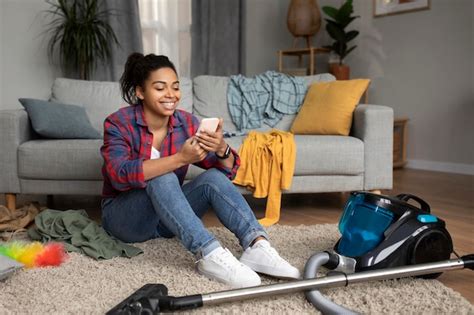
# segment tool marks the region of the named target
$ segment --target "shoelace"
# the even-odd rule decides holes
[[[242,265],[232,254],[227,248],[226,249],[225,247],[224,252],[214,255],[213,259],[214,259],[226,267],[227,267],[234,275],[237,271],[235,267],[237,266],[241,267]],[[232,260],[233,264],[230,264]]]
[[[284,260],[272,246],[267,246],[258,244],[256,245],[264,250],[264,252],[265,252],[269,254],[272,258],[277,260],[278,261],[284,261]]]

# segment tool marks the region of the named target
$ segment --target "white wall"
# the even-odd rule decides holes
[[[372,79],[369,103],[387,105],[393,108],[396,116],[405,116],[409,118],[407,155],[410,167],[468,173],[474,174],[474,80],[473,44],[474,30],[473,23],[474,15],[473,0],[432,0],[430,10],[407,13],[391,16],[376,18],[372,16],[373,1],[354,1],[356,15],[362,16],[350,25],[360,31],[356,50],[349,55],[346,62],[351,66],[352,77],[368,77]],[[262,0],[256,1],[246,0],[247,19],[245,34],[246,41],[245,52],[245,71],[248,76],[277,68],[276,50],[292,48],[292,37],[286,26],[286,13],[290,0]],[[315,37],[314,43],[326,44],[330,41],[323,27]],[[322,56],[318,60],[318,72],[327,70],[327,57]],[[343,1],[317,0],[321,7],[330,3],[335,6]]]
[[[474,175],[474,125],[471,121],[474,117],[474,96],[472,88],[472,72],[469,66],[473,61],[472,1],[468,0],[457,0],[451,1],[433,0],[430,10],[403,14],[374,19],[362,19],[366,29],[375,30],[381,35],[382,40],[379,47],[384,56],[380,63],[382,71],[374,82],[373,87],[372,100],[378,103],[391,105],[394,109],[395,115],[409,117],[408,157],[410,166],[422,168],[446,168],[453,171],[460,170],[471,171]],[[355,65],[355,75],[375,77],[376,73],[367,72],[367,68],[359,67],[365,63],[357,63],[357,54],[352,61]]]
[[[244,30],[245,45],[243,70],[247,76],[252,76],[268,70],[276,70],[278,63],[277,51],[283,49],[288,49],[292,47],[293,43],[293,37],[287,27],[287,11],[290,0],[245,0],[245,14],[246,18]],[[329,38],[322,25],[320,30],[312,40],[313,46],[320,46],[329,42]],[[324,71],[328,71],[327,60],[327,55],[322,55],[321,58],[316,58],[316,68],[318,73]],[[297,67],[297,57],[284,57],[284,67]],[[317,0],[320,7],[334,0]],[[304,47],[305,43],[303,39],[299,38],[297,44],[298,47]]]
[[[43,31],[48,20],[43,13],[50,7],[42,0],[0,0],[1,19],[0,24],[0,94],[1,98],[0,109],[22,108],[17,99],[23,97],[33,97],[45,99],[49,97],[52,83],[58,71],[56,66],[50,65],[47,56],[47,41]]]

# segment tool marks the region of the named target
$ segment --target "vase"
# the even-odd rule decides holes
[[[330,63],[330,73],[334,75],[335,76],[337,80],[349,80],[350,78],[350,67],[346,65],[337,63]]]
[[[306,38],[308,49],[311,45],[310,40],[319,30],[321,25],[321,15],[317,0],[291,0],[288,10],[287,19],[287,25],[290,32],[295,38],[294,46],[298,37],[304,37]]]

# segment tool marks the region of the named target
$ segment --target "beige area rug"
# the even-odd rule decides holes
[[[168,287],[170,295],[179,296],[193,294],[201,294],[227,289],[224,285],[211,281],[195,272],[193,256],[186,251],[176,239],[158,239],[137,245],[146,253],[131,259],[119,258],[103,261],[96,261],[86,256],[71,254],[68,262],[59,267],[22,270],[5,281],[0,283],[0,314],[103,314],[146,283],[163,283]],[[336,302],[359,312],[367,314],[420,314],[424,313],[437,314],[474,314],[474,307],[458,293],[436,280],[402,279],[358,284],[347,287],[325,289],[321,292]],[[272,243],[289,261],[302,270],[307,259],[315,252],[331,248],[339,237],[336,225],[323,225],[290,227],[276,225],[268,228]],[[305,300],[303,292],[286,295],[275,296],[200,308],[194,311],[201,313],[292,314],[312,314],[319,313]],[[218,239],[235,254],[239,257],[242,251],[235,237],[224,228],[211,228]],[[278,281],[262,276],[263,283],[268,284]]]

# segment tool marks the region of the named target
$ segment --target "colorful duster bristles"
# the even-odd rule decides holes
[[[0,255],[3,255],[13,259],[23,264],[29,268],[35,267],[58,266],[66,260],[68,256],[62,243],[52,242],[44,244],[37,242],[28,243],[20,242],[12,242],[5,244],[0,244]]]

